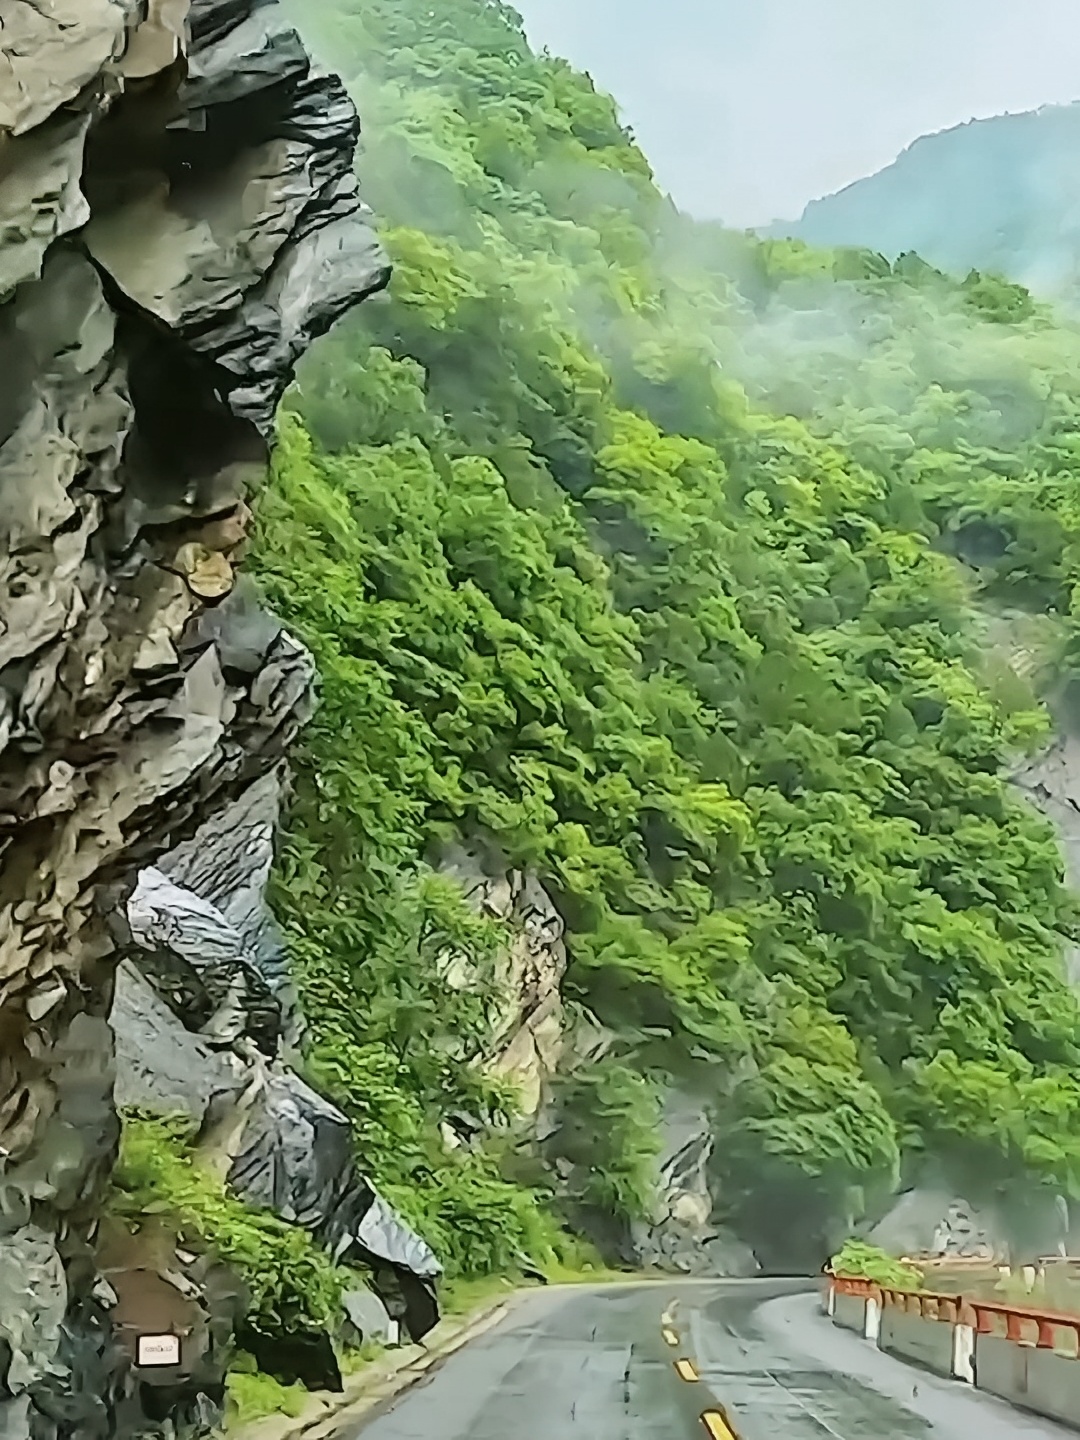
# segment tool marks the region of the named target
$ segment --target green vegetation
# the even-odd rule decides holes
[[[499,929],[475,917],[428,863],[449,836],[482,835],[541,877],[568,922],[567,999],[615,1032],[606,1058],[555,1086],[562,1122],[545,1155],[590,1178],[565,1199],[571,1219],[601,1212],[624,1224],[648,1211],[662,1093],[673,1085],[707,1097],[719,1136],[715,1176],[727,1217],[753,1243],[806,1256],[836,1215],[853,1221],[931,1158],[963,1180],[1008,1186],[1023,1175],[1080,1195],[1080,1011],[1062,975],[1062,940],[1076,925],[1052,831],[1007,785],[1008,767],[1048,735],[1032,669],[979,637],[1017,611],[1053,611],[1049,658],[1062,674],[1073,660],[1080,561],[1071,468],[1080,451],[1080,346],[1013,285],[978,275],[957,287],[922,263],[732,235],[674,212],[608,100],[562,61],[530,53],[514,13],[494,0],[321,0],[300,21],[352,84],[367,129],[360,173],[396,268],[389,296],[366,304],[314,350],[283,416],[275,474],[260,502],[255,568],[273,606],[319,661],[323,703],[298,756],[296,796],[275,898],[303,984],[315,1041],[311,1065],[356,1121],[364,1164],[459,1277],[512,1269],[522,1254],[557,1265],[569,1244],[550,1217],[551,1181],[518,1153],[513,1096],[484,1077]],[[493,1139],[449,1152],[438,1122],[454,1111],[478,1116]],[[469,983],[448,987],[441,957],[468,954]]]
[[[169,1222],[181,1242],[198,1248],[212,1246],[217,1256],[231,1268],[246,1290],[248,1324],[272,1336],[299,1330],[337,1329],[342,1290],[350,1276],[343,1269],[333,1266],[307,1232],[266,1213],[252,1210],[225,1192],[216,1178],[199,1165],[189,1146],[190,1126],[187,1121],[131,1114],[124,1117],[121,1147],[109,1201],[109,1213],[138,1229],[150,1216]]]
[[[884,1287],[892,1289],[919,1290],[923,1288],[923,1274],[917,1267],[903,1263],[879,1248],[861,1241],[852,1239],[848,1241],[830,1262],[833,1273],[837,1275],[866,1278]]]
[[[240,1427],[270,1415],[281,1414],[295,1418],[301,1415],[310,1397],[308,1391],[299,1384],[284,1385],[273,1377],[259,1371],[251,1357],[241,1353],[237,1357],[227,1376],[227,1428]]]

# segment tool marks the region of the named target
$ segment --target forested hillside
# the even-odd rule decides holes
[[[561,60],[531,54],[513,11],[488,0],[306,0],[300,26],[347,77],[365,122],[361,178],[396,269],[388,297],[368,303],[317,347],[283,415],[276,474],[260,501],[256,570],[275,608],[316,654],[322,702],[301,753],[275,901],[302,976],[315,1071],[356,1119],[366,1165],[456,1271],[477,1274],[561,1247],[550,1213],[611,1233],[649,1209],[661,1098],[673,1089],[705,1098],[719,1142],[712,1162],[719,1214],[768,1257],[850,1222],[937,1161],[961,1184],[1035,1183],[1080,1194],[1080,1010],[1062,975],[1062,943],[1076,923],[1053,833],[1009,788],[1008,768],[1049,733],[1029,676],[982,641],[988,618],[1052,611],[1045,664],[1064,675],[1072,659],[1080,518],[1071,477],[1080,457],[1080,345],[1013,286],[975,276],[958,288],[923,264],[732,235],[676,214],[607,98]],[[615,1037],[606,1052],[552,1082],[553,1133],[538,1147],[513,1123],[514,1096],[483,1069],[498,930],[426,863],[453,836],[480,837],[542,880],[567,922],[569,1017],[591,1017]],[[480,1117],[487,1141],[449,1150],[438,1126],[455,1113]],[[448,987],[444,957],[467,953],[472,982]]]
[[[976,120],[917,140],[886,168],[808,206],[796,223],[773,227],[776,233],[796,236],[814,245],[867,245],[893,258],[912,250],[948,272],[963,275],[972,269],[996,271],[1029,286],[1038,294],[1058,298],[1075,310],[1080,297],[1080,103]]]

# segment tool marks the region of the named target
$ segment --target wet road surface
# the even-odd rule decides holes
[[[817,1295],[798,1282],[758,1281],[674,1282],[668,1284],[554,1289],[525,1296],[502,1324],[478,1338],[350,1435],[347,1440],[564,1440],[758,1440],[1067,1440],[1077,1433],[1022,1413],[968,1387],[918,1371],[835,1326],[820,1313]]]

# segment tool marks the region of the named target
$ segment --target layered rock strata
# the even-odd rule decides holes
[[[237,582],[235,570],[249,517],[245,496],[264,473],[274,407],[306,342],[387,277],[351,173],[358,121],[338,81],[316,72],[271,0],[8,0],[0,28],[0,796],[0,1437],[113,1437],[133,1387],[109,1317],[115,1295],[93,1270],[95,1224],[117,1137],[109,1011],[125,901],[139,871],[176,848],[274,767],[308,712],[309,659]]]

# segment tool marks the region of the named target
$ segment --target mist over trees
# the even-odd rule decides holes
[[[1080,450],[1080,340],[1013,284],[976,274],[957,284],[920,261],[734,234],[677,214],[607,98],[563,61],[530,52],[514,11],[490,0],[313,0],[300,24],[350,82],[366,126],[360,176],[396,269],[388,296],[364,305],[314,350],[287,405],[273,484],[260,499],[256,570],[276,611],[316,654],[323,698],[302,750],[275,901],[301,974],[315,1042],[312,1066],[356,1120],[367,1167],[457,1273],[477,1274],[566,1248],[551,1215],[626,1223],[649,1212],[660,1100],[673,1087],[706,1098],[720,1142],[714,1159],[718,1214],[764,1251],[788,1230],[812,1238],[880,1206],[899,1184],[943,1168],[956,1182],[1080,1192],[1080,1012],[1061,958],[1077,922],[1051,826],[1009,786],[1009,770],[1051,733],[1036,692],[1044,674],[1067,678],[1075,655],[1080,523],[1071,474]],[[539,1157],[513,1128],[514,1099],[482,1070],[497,933],[424,863],[442,840],[477,834],[541,877],[568,922],[567,1001],[615,1034],[608,1055],[555,1084],[564,1119]],[[1009,638],[1025,615],[1050,616],[1036,669],[1016,664]],[[481,1117],[490,1139],[450,1153],[438,1123],[455,1111]],[[448,991],[438,961],[450,949],[473,957],[476,984]],[[581,1181],[552,1195],[558,1159]]]
[[[893,258],[911,250],[949,272],[963,275],[974,269],[1001,273],[1077,311],[1080,300],[1080,219],[1075,200],[1079,178],[1080,103],[978,119],[916,140],[889,166],[807,206],[799,220],[770,227],[777,234],[794,235],[814,245],[867,245]]]

